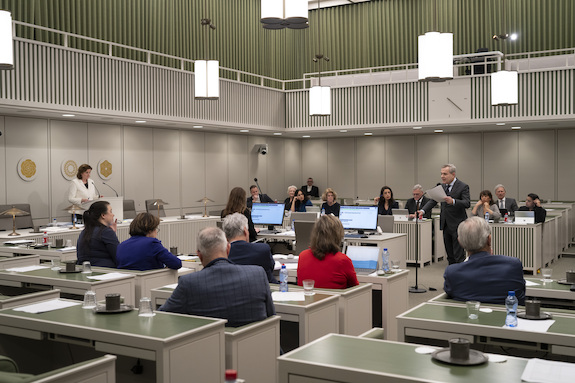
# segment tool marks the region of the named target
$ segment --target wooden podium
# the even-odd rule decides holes
[[[81,204],[86,210],[89,209],[90,205],[95,202],[100,201],[105,201],[109,202],[112,208],[112,211],[115,217],[119,222],[123,220],[123,206],[124,196],[120,196],[116,197],[104,197],[91,201]]]

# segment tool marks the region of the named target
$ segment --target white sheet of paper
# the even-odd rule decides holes
[[[192,271],[192,269],[184,267],[182,267],[176,271],[179,273],[186,273],[190,271]]]
[[[28,244],[35,243],[35,241],[33,240],[10,240],[12,241],[7,241],[2,244],[7,245],[13,245]]]
[[[290,292],[281,292],[275,291],[273,292],[272,293],[272,297],[273,301],[279,301],[277,302],[286,301],[305,301],[304,291]]]
[[[198,256],[184,255],[179,255],[181,256],[177,256],[180,260],[185,261],[199,261],[199,257]]]
[[[178,283],[173,283],[175,284],[171,284],[169,285],[163,286],[163,288],[174,289],[178,286]]]
[[[279,236],[294,236],[295,234],[296,233],[292,230],[287,230],[289,231],[280,232],[274,235]]]
[[[521,377],[521,380],[526,382],[549,383],[572,383],[575,375],[575,364],[563,362],[552,361],[537,359],[530,359],[527,364]]]
[[[46,228],[42,228],[41,231],[44,231],[49,233],[52,232],[60,232],[64,231],[68,232],[69,229],[65,227],[44,227]]]
[[[6,269],[7,271],[14,272],[25,272],[49,268],[48,266],[32,265],[31,266],[15,267],[14,268]]]
[[[534,282],[533,281],[525,280],[526,287],[527,286],[537,286],[541,284]]]
[[[551,326],[555,323],[555,320],[529,320],[518,318],[518,326],[514,328],[510,327],[506,327],[504,324],[502,327],[512,330],[532,331],[535,332],[547,332]]]
[[[55,299],[46,301],[29,305],[19,307],[12,310],[16,311],[20,311],[30,313],[41,313],[60,309],[82,304],[82,302],[77,302],[65,301],[58,299]]]
[[[76,247],[74,246],[69,246],[71,247],[65,247],[60,249],[56,249],[59,251],[62,252],[67,252],[76,251]]]
[[[444,202],[444,198],[446,197],[446,194],[444,189],[442,185],[437,185],[437,186],[433,188],[426,191],[427,196],[432,199],[439,203]]]
[[[117,272],[111,272],[113,273],[108,273],[100,275],[91,276],[87,276],[87,278],[91,279],[100,280],[108,280],[115,279],[123,277],[130,276],[130,274],[121,273]]]

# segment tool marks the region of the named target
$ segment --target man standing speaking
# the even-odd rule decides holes
[[[449,264],[458,263],[464,261],[465,257],[465,253],[458,241],[458,237],[457,230],[460,223],[467,219],[466,209],[470,208],[470,197],[469,186],[456,177],[456,167],[452,164],[447,164],[441,167],[441,179],[446,196],[441,204],[440,224],[440,228],[443,232],[444,243]],[[420,218],[426,212],[431,211],[438,203],[434,200],[430,200],[419,212]]]

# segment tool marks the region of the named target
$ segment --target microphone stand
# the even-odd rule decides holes
[[[416,262],[415,269],[415,286],[410,287],[409,290],[410,293],[423,293],[427,292],[427,289],[418,287],[418,280],[419,258],[419,229],[418,225],[419,217],[419,211],[416,210],[415,215],[415,247],[416,257],[415,264]]]
[[[117,191],[111,186],[108,184],[104,182],[102,182],[104,186],[105,185],[111,189],[115,192],[117,198],[119,196]]]

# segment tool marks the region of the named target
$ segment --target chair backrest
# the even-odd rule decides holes
[[[378,215],[378,225],[382,230],[385,233],[393,233],[394,217],[393,215]]]
[[[303,251],[310,247],[311,241],[311,233],[314,226],[316,222],[298,221],[294,221],[294,225],[296,242],[295,255],[299,255]]]
[[[314,212],[292,212],[290,218],[295,221],[297,221],[316,222],[319,218],[319,214]]]
[[[132,200],[124,199],[123,204],[123,212],[124,210],[123,218],[126,219],[132,219],[136,217],[137,213],[136,214],[135,204],[134,200]]]
[[[12,204],[8,205],[0,205],[0,213],[10,209],[13,207],[30,213],[30,215],[22,216],[16,216],[15,221],[16,229],[31,228],[33,227],[33,222],[31,212],[30,204]],[[4,215],[0,217],[0,230],[12,231],[13,227],[13,220],[11,215]]]
[[[149,200],[145,200],[146,210],[149,213],[153,215],[158,216],[158,206],[154,204],[157,199],[147,199]],[[162,204],[159,208],[159,217],[165,217],[166,215]]]

